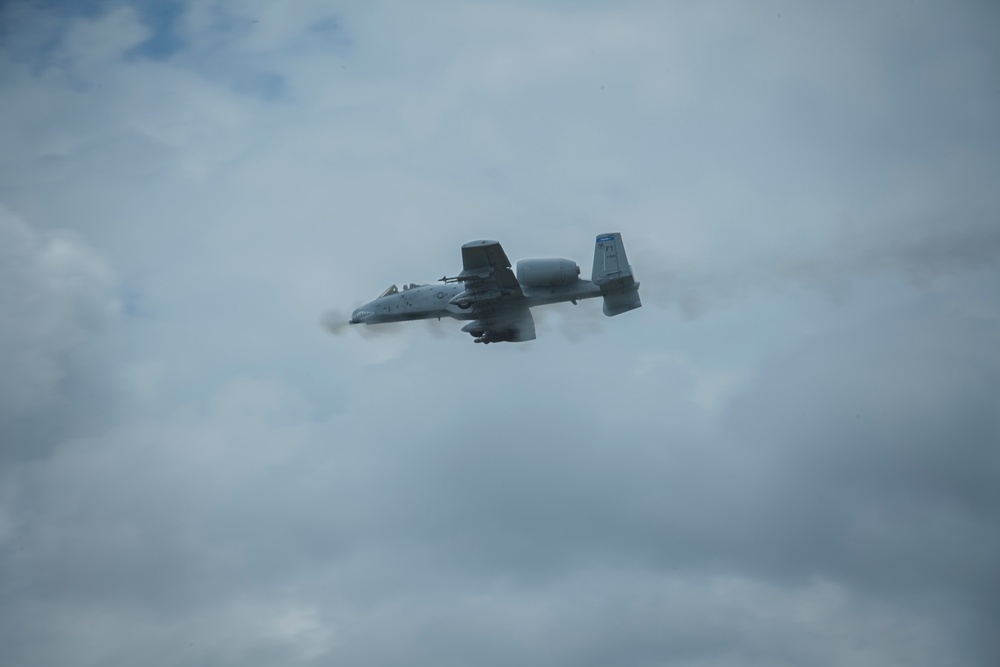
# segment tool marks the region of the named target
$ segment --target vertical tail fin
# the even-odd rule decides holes
[[[639,284],[635,280],[625,252],[620,233],[599,234],[596,239],[594,261],[591,281],[600,288],[604,298],[604,313],[609,317],[641,307],[641,303],[638,293]]]

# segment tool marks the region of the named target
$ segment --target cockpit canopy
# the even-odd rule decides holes
[[[399,293],[400,291],[395,284],[393,284],[381,293],[378,298],[382,298],[388,296],[394,295]],[[408,284],[403,284],[402,291],[406,291],[422,285],[421,284],[415,283],[410,283]]]

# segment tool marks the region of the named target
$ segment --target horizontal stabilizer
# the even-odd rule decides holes
[[[638,283],[632,287],[624,290],[616,290],[610,291],[604,294],[604,303],[603,310],[604,314],[610,317],[639,308],[642,304],[638,292]]]

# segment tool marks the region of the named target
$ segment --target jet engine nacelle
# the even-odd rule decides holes
[[[557,259],[536,259],[522,260],[517,263],[516,272],[518,281],[523,285],[530,287],[553,287],[573,283],[580,274],[580,269],[576,262],[566,259]]]

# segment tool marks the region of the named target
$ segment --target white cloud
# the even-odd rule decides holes
[[[140,22],[134,10],[129,7],[116,7],[96,19],[81,18],[73,22],[62,37],[60,47],[53,58],[69,71],[86,77],[91,76],[98,70],[116,63],[131,49],[149,37],[149,32]]]
[[[32,228],[7,209],[0,207],[0,269],[3,273],[0,289],[3,311],[0,334],[0,407],[17,410],[42,405],[53,400],[66,373],[71,356],[80,351],[90,338],[116,311],[115,279],[105,259],[85,244],[69,230],[43,231]]]
[[[968,664],[991,652],[983,632],[959,642],[963,621],[975,628],[994,544],[976,533],[997,513],[986,443],[993,423],[996,228],[994,100],[983,77],[994,51],[968,17],[920,4],[894,26],[889,7],[719,3],[693,6],[506,3],[378,4],[192,2],[174,25],[180,48],[156,60],[133,48],[165,26],[124,6],[83,18],[20,5],[4,14],[17,28],[1,50],[0,197],[25,218],[0,213],[2,405],[19,413],[18,436],[46,445],[2,473],[0,531],[12,602],[0,606],[0,662],[130,664],[157,656],[176,664],[468,662],[582,664]],[[538,340],[522,346],[473,346],[455,322],[328,335],[316,322],[328,308],[345,316],[391,282],[428,281],[459,269],[462,241],[499,237],[511,258],[563,255],[589,267],[594,233],[622,230],[646,308],[608,320],[595,302],[538,311]],[[33,410],[57,399],[72,416],[54,431]],[[943,63],[907,64],[933,34]],[[926,105],[928,84],[949,90],[953,105]],[[98,369],[60,387],[75,359]]]

